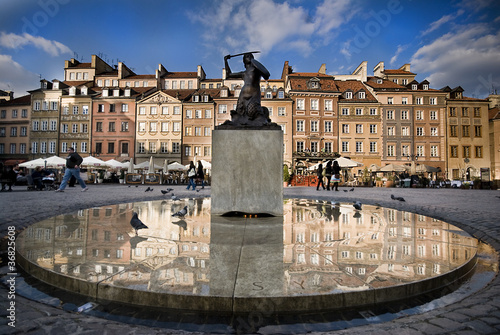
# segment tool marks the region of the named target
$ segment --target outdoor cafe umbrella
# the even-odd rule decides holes
[[[168,167],[169,170],[184,171],[188,169],[183,165],[177,162],[174,162],[168,165]]]
[[[36,159],[19,164],[20,167],[29,168],[29,169],[33,169],[37,167],[43,167],[45,166],[45,162],[44,159],[40,158],[39,158],[37,159]]]
[[[145,161],[138,164],[134,165],[134,169],[149,169],[150,165],[150,161]],[[158,165],[154,164],[154,169],[161,169],[162,167]],[[150,172],[153,173],[154,171]]]
[[[340,157],[336,159],[333,160],[336,160],[341,168],[349,168],[353,167],[362,166],[362,164],[360,163],[344,157]]]
[[[434,173],[439,171],[439,168],[434,167],[424,164],[420,164],[416,167],[416,171],[417,173],[434,172]]]
[[[128,163],[128,173],[133,174],[134,172],[134,167],[133,158],[131,158],[131,159]]]
[[[381,168],[380,168],[379,172],[402,172],[407,171],[408,168],[406,166],[394,164],[389,164],[385,166]]]
[[[101,167],[106,167],[108,166],[106,162],[102,160],[92,156],[88,156],[88,157],[83,158],[83,161],[81,165],[84,166],[90,167],[90,166],[94,167],[98,167],[103,166]]]
[[[65,166],[66,166],[66,159],[59,157],[54,155],[48,158],[43,159],[45,165],[43,166],[54,168],[61,168]]]
[[[124,164],[114,159],[110,159],[110,160],[105,161],[106,165],[112,168],[120,169],[127,168],[127,165]]]

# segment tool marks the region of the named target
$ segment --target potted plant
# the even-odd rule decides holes
[[[391,175],[387,177],[387,180],[385,184],[386,187],[394,187],[394,183],[395,177],[394,175]]]
[[[120,184],[124,184],[125,178],[125,173],[123,169],[120,170],[119,182]]]
[[[287,187],[290,181],[290,174],[288,168],[289,167],[285,164],[283,168],[283,186],[286,187]]]
[[[373,186],[370,184],[371,180],[371,174],[366,166],[363,171],[363,176],[362,178],[364,186]]]

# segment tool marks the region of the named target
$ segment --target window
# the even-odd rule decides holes
[[[361,108],[356,108],[355,111],[355,115],[363,115],[363,109]]]
[[[463,158],[470,158],[470,146],[463,146]]]
[[[172,153],[180,153],[180,143],[178,142],[173,142],[172,145]]]
[[[146,115],[146,107],[139,107],[139,115]]]
[[[179,122],[173,122],[173,131],[176,132],[180,132],[181,130],[181,123]]]
[[[310,102],[311,106],[311,110],[315,110],[315,111],[319,110],[319,103],[318,99],[311,99]]]
[[[388,145],[387,148],[387,156],[394,157],[392,156],[396,156],[395,155],[394,145]]]
[[[439,119],[437,117],[437,111],[430,111],[430,120],[435,120]]]
[[[11,143],[10,146],[10,152],[11,154],[15,154],[16,152],[16,145],[15,143]]]
[[[331,153],[332,151],[332,143],[330,142],[325,142],[324,145],[324,151],[327,153]]]
[[[356,133],[358,134],[362,134],[363,132],[363,125],[361,124],[356,124]]]
[[[454,158],[458,158],[458,146],[454,145],[453,145],[451,146],[450,147],[450,157]]]
[[[481,117],[481,111],[480,107],[474,107],[474,111],[473,113],[474,117]]]
[[[96,132],[102,132],[103,130],[103,123],[101,122],[96,122]],[[67,130],[64,132],[67,132],[68,125],[63,125],[63,129]]]
[[[174,106],[174,110],[173,114],[175,115],[179,115],[181,114],[180,107],[178,106]]]
[[[422,105],[423,103],[423,98],[421,97],[417,97],[415,103],[418,105]]]
[[[161,122],[161,132],[168,132],[169,130],[169,123],[167,122]]]
[[[72,133],[78,133],[78,124],[72,124]]]
[[[77,106],[73,106],[73,110],[72,108],[73,112],[73,115],[78,115],[78,113],[79,107]]]
[[[363,152],[363,145],[361,144],[364,144],[360,141],[356,141],[356,152],[359,153]]]
[[[219,105],[219,109],[218,113],[221,114],[226,114],[227,112],[227,105]]]
[[[390,136],[395,136],[395,127],[391,126],[390,126],[388,127],[387,128],[387,135]]]
[[[20,130],[20,136],[25,137],[23,136],[27,136],[27,127],[21,127]]]
[[[285,107],[278,107],[278,116],[286,116],[286,111]]]
[[[108,131],[111,132],[115,132],[115,122],[109,122],[109,123],[108,127],[109,125]]]
[[[409,127],[405,126],[401,127],[401,136],[407,136],[411,135],[409,133]]]
[[[28,117],[28,113],[27,109],[22,109],[21,114],[21,118],[26,118]]]
[[[342,108],[342,115],[349,115],[349,108]]]
[[[450,136],[453,137],[457,137],[458,135],[458,126],[454,125],[450,125]]]
[[[297,110],[305,110],[305,106],[304,99],[297,99]]]
[[[449,116],[451,117],[455,117],[457,116],[456,107],[450,107],[449,110]]]
[[[417,110],[416,113],[416,120],[422,120],[424,119],[424,115],[422,110]]]
[[[361,99],[365,99],[366,95],[364,91],[363,93],[362,91],[358,93],[358,98]]]
[[[430,149],[431,150],[430,152],[430,156],[433,157],[438,157],[438,146],[436,145],[432,145]]]
[[[348,99],[352,99],[352,92],[346,92],[345,94],[345,98]]]
[[[210,119],[211,117],[211,110],[205,110],[205,116],[203,116],[207,119]]]
[[[149,142],[149,153],[156,153],[156,142]]]
[[[186,117],[187,119],[191,119],[192,117],[192,110],[186,110]]]
[[[392,110],[388,110],[386,113],[386,118],[389,120],[393,120],[394,118],[394,111]]]
[[[402,157],[403,156],[409,156],[409,145],[402,145],[401,150]]]
[[[422,127],[417,127],[416,130],[416,135],[419,136],[424,136],[424,128]]]
[[[377,109],[375,108],[370,108],[370,115],[377,115]]]
[[[202,112],[201,110],[195,110],[195,118],[197,119],[201,118]]]
[[[482,158],[483,156],[483,147],[481,146],[475,146],[475,157],[478,158]]]
[[[114,144],[116,143],[110,142],[108,144],[108,153],[114,153]]]
[[[299,152],[303,152],[304,150],[304,142],[302,141],[298,141],[296,144],[296,151]]]
[[[462,136],[465,137],[470,137],[470,126],[466,125],[462,125]]]
[[[268,99],[272,99],[272,91],[267,91],[265,94],[265,98]]]
[[[318,148],[319,150],[318,142],[312,141],[311,144],[311,152],[315,152],[315,153],[319,151]]]
[[[160,147],[160,152],[163,153],[168,153],[168,142],[161,142]]]
[[[187,136],[192,136],[192,129],[189,125],[189,127],[185,127],[185,130],[184,135]]]
[[[168,106],[163,106],[162,109],[162,115],[168,115],[169,113],[169,111]]]
[[[342,133],[346,134],[349,133],[349,124],[342,124]]]
[[[284,99],[284,92],[283,90],[279,90],[278,93],[278,99]]]
[[[387,104],[393,104],[393,98],[392,97],[388,97],[387,100]]]
[[[324,125],[325,129],[325,132],[331,132],[333,131],[332,126],[332,121],[325,121]]]
[[[211,132],[211,128],[209,127],[204,127],[204,136],[210,136]]]
[[[139,142],[138,145],[138,153],[145,153],[145,143],[143,142]]]
[[[376,134],[377,132],[377,125],[375,124],[370,124],[370,134]]]
[[[150,115],[157,115],[157,108],[156,106],[152,106],[151,108],[150,106]]]
[[[192,149],[191,151],[191,146],[185,146],[185,156],[191,156],[191,155]]]
[[[10,136],[13,137],[17,137],[17,127],[11,127],[11,131]]]
[[[122,121],[121,124],[121,131],[123,132],[127,132],[128,130],[128,122],[126,121]]]
[[[129,108],[128,109],[128,104],[122,104],[121,107],[121,112],[126,113],[128,112]]]
[[[373,153],[377,152],[377,142],[373,141],[371,141],[370,144],[370,152]]]
[[[304,120],[297,120],[296,125],[296,131],[299,132],[304,132]]]
[[[141,132],[145,132],[146,130],[146,122],[139,122],[138,125],[138,131]]]
[[[324,107],[326,111],[332,111],[333,109],[332,100],[325,100],[324,103],[325,107]]]
[[[423,145],[417,145],[416,148],[416,152],[417,156],[422,157],[424,157],[425,156],[424,147]]]
[[[402,97],[402,104],[404,105],[408,104],[408,98],[406,97]]]
[[[438,128],[436,127],[432,127],[430,128],[431,136],[438,136]]]
[[[429,104],[432,105],[437,105],[437,98],[432,97],[432,98],[429,99]]]
[[[402,112],[401,110],[401,119],[404,120],[408,120],[408,112],[407,110],[403,110]]]
[[[428,90],[429,89],[429,85],[428,84],[424,84],[423,86],[423,90]]]
[[[463,117],[467,117],[469,116],[469,112],[468,107],[462,107],[462,115]]]
[[[311,132],[318,132],[319,130],[319,129],[318,125],[319,121],[311,121]]]
[[[33,131],[38,131],[39,129],[39,121],[33,121],[32,123],[32,127]]]
[[[85,153],[87,152],[87,142],[82,142],[80,146],[80,152]],[[55,148],[55,141],[54,143],[54,150]],[[50,151],[50,146],[49,149]]]
[[[342,152],[349,152],[349,142],[347,141],[342,141]]]
[[[474,126],[475,132],[475,137],[482,137],[482,126]]]
[[[202,132],[201,134],[201,129],[203,128],[199,127],[195,127],[195,136],[201,136]]]

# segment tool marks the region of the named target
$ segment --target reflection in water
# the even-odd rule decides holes
[[[304,296],[347,292],[394,286],[441,275],[461,266],[476,255],[477,241],[459,228],[438,220],[408,212],[366,205],[357,212],[350,203],[336,203],[308,200],[284,200],[284,217],[260,218],[255,219],[210,217],[210,198],[175,201],[153,201],[106,206],[79,211],[71,215],[60,215],[30,226],[18,238],[18,252],[31,262],[48,270],[89,282],[142,291],[200,296],[235,297]],[[137,212],[139,218],[150,228],[140,230],[138,237],[130,224],[132,212]],[[181,219],[171,215],[188,205],[188,214]]]

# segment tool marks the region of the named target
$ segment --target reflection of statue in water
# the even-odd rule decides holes
[[[271,121],[269,117],[269,112],[267,108],[261,106],[260,78],[269,79],[270,74],[266,68],[255,59],[252,52],[235,55],[228,55],[224,57],[226,76],[227,79],[243,79],[244,83],[238,99],[236,110],[231,110],[231,121],[227,121],[223,125],[238,126],[257,126],[272,125]],[[228,58],[243,55],[243,62],[245,67],[245,71],[233,73],[228,64]]]

